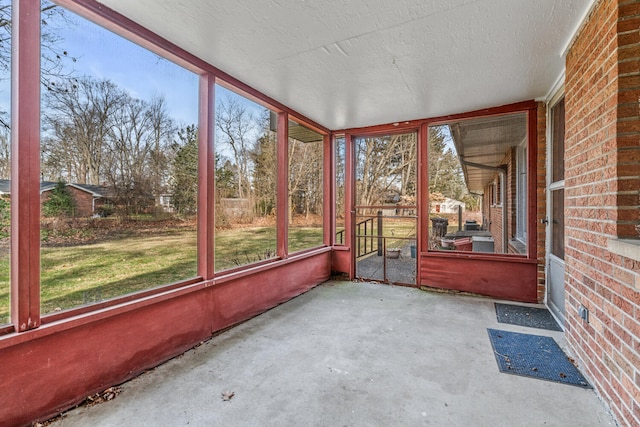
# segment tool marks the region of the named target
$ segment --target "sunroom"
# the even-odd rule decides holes
[[[612,7],[618,20],[637,19],[637,2],[579,0],[542,2],[483,0],[374,2],[136,1],[107,0],[1,1],[3,27],[1,96],[0,179],[10,182],[10,194],[2,195],[3,249],[0,283],[0,370],[5,390],[13,390],[0,412],[0,420],[19,425],[57,413],[93,393],[122,382],[188,350],[214,334],[245,321],[336,277],[450,292],[461,292],[522,303],[546,304],[559,322],[570,330],[579,306],[603,315],[589,292],[577,293],[571,261],[564,277],[565,225],[565,215],[577,201],[564,195],[565,184],[579,186],[558,166],[582,156],[565,147],[565,84],[580,75],[565,64],[588,22],[605,32],[592,11]],[[623,245],[622,273],[611,273],[627,288],[638,282],[635,243],[626,243],[638,218],[607,217],[616,227],[609,238]],[[109,200],[83,216],[65,187],[103,189]],[[637,208],[631,180],[616,199],[590,203],[620,213]],[[637,317],[623,326],[632,339],[624,360],[638,357]],[[634,166],[616,169],[619,182],[635,179]],[[59,182],[59,190],[40,195],[41,182]],[[639,313],[636,288],[623,296]],[[56,384],[50,399],[33,399],[50,384]],[[620,382],[640,377],[636,366]],[[594,258],[614,262],[593,248]],[[638,164],[632,155],[617,162]],[[572,225],[570,233],[591,225]],[[573,127],[566,138],[584,131]],[[637,400],[620,408],[638,408]],[[580,354],[577,337],[571,349]],[[597,389],[607,397],[607,384]]]

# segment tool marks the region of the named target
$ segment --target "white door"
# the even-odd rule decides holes
[[[547,159],[548,182],[547,189],[547,258],[546,262],[547,266],[546,272],[547,294],[546,300],[549,308],[563,325],[565,321],[564,250],[564,150],[565,118],[564,99],[563,97],[550,108],[549,121],[550,125],[549,148]]]

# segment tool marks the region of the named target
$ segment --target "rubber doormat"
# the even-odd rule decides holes
[[[509,304],[494,303],[498,322],[542,329],[557,331],[563,331],[551,314],[546,308],[529,307]]]
[[[553,339],[549,337],[491,329],[487,329],[493,348],[495,356],[500,372],[568,384],[584,388],[592,388],[586,380]]]

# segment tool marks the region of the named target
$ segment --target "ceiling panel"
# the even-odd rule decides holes
[[[356,127],[457,113],[545,96],[563,70],[562,52],[593,0],[354,0],[216,0],[101,0],[107,5],[258,90],[331,129]]]

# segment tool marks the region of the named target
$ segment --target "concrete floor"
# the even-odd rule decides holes
[[[594,391],[540,380],[499,373],[486,329],[491,328],[553,336],[564,349],[563,333],[497,323],[493,300],[426,292],[414,289],[367,283],[328,282],[293,300],[230,330],[177,358],[121,386],[122,392],[111,401],[70,411],[53,426],[414,426],[611,426],[615,425]],[[234,392],[233,398],[227,402],[222,399],[222,392]]]
[[[362,278],[368,280],[385,281],[385,268],[383,263],[386,263],[386,280],[391,283],[396,283],[412,285],[416,283],[416,279],[417,259],[411,257],[411,243],[406,243],[400,247],[401,250],[399,258],[395,259],[379,256],[375,253],[370,254],[357,260],[356,267],[356,277]]]

